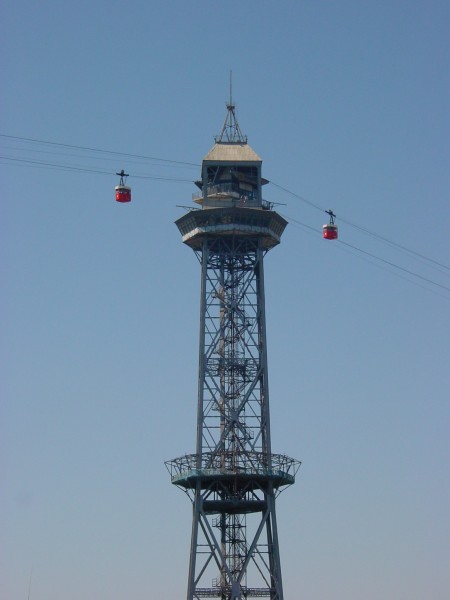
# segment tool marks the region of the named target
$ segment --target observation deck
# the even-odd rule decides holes
[[[263,247],[266,251],[280,243],[281,236],[287,224],[286,220],[274,211],[261,208],[246,208],[242,203],[238,206],[233,206],[195,210],[184,215],[175,222],[182,235],[183,242],[195,250],[201,249],[203,240],[209,236],[236,236],[262,239]]]
[[[192,454],[179,457],[165,463],[170,474],[172,483],[185,489],[195,489],[199,482],[201,489],[208,489],[216,481],[233,481],[248,489],[265,489],[270,481],[274,490],[294,484],[296,475],[301,463],[297,460],[284,455],[259,452],[252,452],[238,453],[226,452],[216,453],[208,452],[200,455]]]
[[[192,201],[206,209],[214,208],[235,206],[245,208],[256,208],[271,209],[271,204],[267,201],[261,198],[260,191],[240,182],[225,182],[227,183],[207,184],[201,193],[192,193]],[[267,182],[267,180],[262,181]]]
[[[218,586],[211,588],[196,588],[196,596],[199,598],[231,598],[232,589],[231,586]],[[239,588],[243,598],[259,598],[266,597],[271,598],[275,597],[276,590],[272,588],[253,588],[242,586]]]

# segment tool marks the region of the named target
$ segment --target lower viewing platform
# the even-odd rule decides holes
[[[273,454],[268,454],[260,452],[248,452],[232,453],[227,451],[219,453],[204,453],[200,455],[192,454],[179,457],[165,463],[170,474],[172,483],[186,489],[194,489],[200,480],[202,490],[206,489],[215,481],[237,480],[248,488],[253,483],[254,487],[265,487],[270,481],[274,489],[294,484],[296,474],[300,466],[301,462],[285,455]]]
[[[218,598],[231,597],[231,587],[225,587],[207,588],[196,588],[195,593],[196,597],[201,598]],[[241,587],[242,598],[252,598],[273,597],[276,591],[269,588],[253,588]]]

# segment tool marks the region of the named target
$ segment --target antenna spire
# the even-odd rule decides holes
[[[247,144],[247,136],[243,135],[238,123],[235,111],[235,105],[232,99],[232,72],[230,69],[230,81],[229,88],[230,94],[229,101],[227,104],[227,113],[220,135],[215,137],[215,143],[232,143]]]

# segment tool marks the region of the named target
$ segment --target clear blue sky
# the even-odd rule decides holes
[[[230,68],[240,125],[263,160],[263,176],[320,207],[336,211],[342,244],[320,239],[324,213],[271,185],[265,188],[266,199],[286,205],[278,208],[291,221],[281,245],[266,257],[266,274],[273,450],[303,460],[296,485],[279,497],[278,514],[286,600],[447,600],[449,592],[450,257],[449,228],[449,3],[444,0],[392,0],[192,2],[4,0],[0,19],[0,56],[2,75],[0,143],[1,205],[1,521],[0,600],[27,600],[40,600],[180,600],[185,597],[191,518],[190,501],[170,483],[163,461],[195,450],[199,267],[193,253],[183,245],[173,222],[190,203],[198,168],[19,140],[27,138],[200,164],[224,121]],[[132,174],[133,202],[125,206],[114,203],[115,172],[123,168]],[[361,231],[363,227],[422,255],[412,255]],[[143,175],[188,180],[183,182],[144,179]]]

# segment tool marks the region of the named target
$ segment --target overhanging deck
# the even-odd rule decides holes
[[[202,489],[208,489],[215,483],[227,484],[232,482],[245,489],[266,489],[270,483],[275,490],[295,483],[295,476],[301,463],[296,460],[284,455],[274,454],[269,455],[259,452],[241,453],[239,456],[222,454],[216,456],[212,453],[206,453],[200,456],[194,454],[186,455],[165,463],[170,473],[172,483],[185,489],[195,489],[199,483]],[[217,464],[220,460],[223,464]]]
[[[255,208],[227,207],[223,208],[211,208],[192,211],[175,221],[182,235],[183,242],[195,249],[201,248],[203,239],[208,236],[237,236],[257,238],[262,238],[264,249],[269,249],[276,245],[280,242],[281,236],[287,224],[286,220],[274,211]]]

